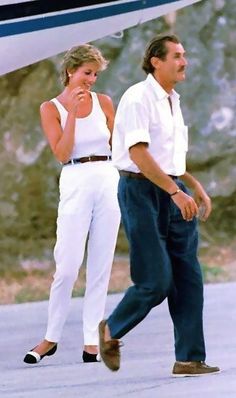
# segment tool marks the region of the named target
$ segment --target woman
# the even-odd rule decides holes
[[[110,145],[114,116],[114,109],[111,99],[103,94],[97,94],[91,91],[92,86],[96,82],[98,73],[106,68],[108,62],[104,58],[99,50],[93,46],[87,44],[72,48],[66,53],[63,60],[61,74],[64,90],[55,98],[42,104],[40,110],[42,126],[52,151],[58,161],[63,165],[59,182],[60,197],[57,222],[57,237],[54,253],[56,269],[50,293],[47,329],[45,339],[32,350],[27,353],[24,359],[26,363],[37,363],[45,356],[53,355],[56,351],[68,313],[73,286],[77,278],[79,269],[83,260],[86,242],[88,235],[86,286],[83,311],[83,325],[84,345],[82,358],[84,362],[98,362],[98,324],[103,319],[106,297],[120,220],[120,213],[117,198],[118,171],[112,166]]]

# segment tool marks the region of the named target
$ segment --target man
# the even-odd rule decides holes
[[[197,218],[200,208],[204,210],[201,216],[206,221],[211,211],[211,201],[201,185],[193,176],[186,172],[187,128],[184,124],[179,102],[179,96],[173,89],[175,84],[184,80],[187,63],[183,46],[175,35],[155,37],[147,47],[143,62],[143,69],[147,74],[147,79],[129,88],[122,97],[117,110],[113,139],[113,160],[120,172],[120,178],[118,196],[122,215],[122,219],[129,243],[130,251],[131,277],[134,285],[129,288],[121,301],[107,320],[100,323],[100,348],[102,359],[111,370],[118,370],[120,365],[119,339],[142,321],[152,308],[168,297],[169,310],[174,324],[175,348],[176,361],[172,372],[174,376],[193,376],[219,372],[219,368],[205,365],[205,349],[202,320],[203,298],[203,285],[200,267],[197,257],[198,234],[197,229]],[[185,183],[194,191],[191,197]]]

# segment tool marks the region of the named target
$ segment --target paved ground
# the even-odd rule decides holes
[[[82,335],[81,330],[81,317],[82,299],[73,299],[70,315],[64,330],[63,338],[56,354],[50,358],[44,358],[40,364],[33,366],[24,364],[22,359],[26,351],[34,346],[43,336],[46,322],[47,302],[0,306],[0,397],[23,398],[73,398],[77,397],[88,398],[128,397],[149,398],[197,398],[236,398],[236,283],[226,283],[205,286],[205,329],[208,357],[208,363],[218,365],[223,369],[221,374],[198,378],[187,378],[175,379],[170,376],[171,369],[174,361],[172,326],[168,313],[166,303],[153,310],[145,320],[129,334],[123,338],[124,346],[122,350],[122,362],[120,372],[112,373],[102,364],[83,364],[81,358]],[[122,295],[109,295],[107,306],[107,314],[115,305]]]

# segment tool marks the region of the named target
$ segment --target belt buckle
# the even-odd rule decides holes
[[[71,159],[71,164],[74,165],[75,164],[74,159]]]
[[[88,161],[90,162],[92,160],[92,156],[88,156]]]

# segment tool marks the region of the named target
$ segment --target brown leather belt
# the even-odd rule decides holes
[[[123,176],[131,178],[142,179],[148,179],[143,175],[145,174],[132,172],[128,171],[120,170],[119,171],[120,176]]]
[[[121,176],[123,176],[131,178],[142,179],[147,179],[144,174],[140,173],[132,172],[123,170],[119,170],[120,177]],[[179,177],[171,175],[170,175],[168,176],[172,178],[172,179],[176,179]]]
[[[93,155],[85,157],[84,157],[72,159],[62,165],[67,165],[81,163],[89,162],[100,161],[104,161],[111,160],[111,156],[102,156]]]

